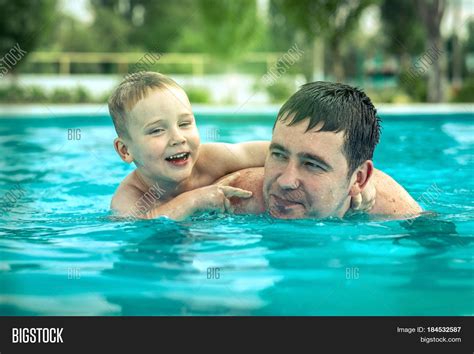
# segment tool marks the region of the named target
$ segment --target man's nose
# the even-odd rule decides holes
[[[297,167],[295,164],[290,162],[287,165],[280,175],[277,180],[277,182],[282,189],[285,190],[291,190],[296,189],[298,188],[300,183],[299,183]]]

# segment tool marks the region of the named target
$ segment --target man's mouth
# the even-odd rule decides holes
[[[292,200],[279,197],[273,194],[271,194],[277,206],[282,208],[285,209],[289,208],[293,206],[300,206],[304,207],[304,204],[300,202]]]
[[[268,211],[270,215],[277,218],[286,219],[290,219],[300,217],[300,215],[304,215],[306,209],[304,204],[300,202],[279,197],[271,193],[270,198],[270,202],[268,207]]]
[[[175,154],[165,158],[165,160],[176,166],[181,166],[186,164],[188,159],[191,154],[188,152],[182,152]]]

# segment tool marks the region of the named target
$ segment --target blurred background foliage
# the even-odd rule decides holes
[[[229,72],[246,73],[261,77],[269,67],[260,63],[243,63],[242,59],[250,53],[285,52],[296,43],[304,52],[304,56],[285,71],[285,75],[302,75],[305,81],[320,79],[343,81],[358,85],[368,86],[376,99],[386,102],[409,101],[421,102],[472,101],[474,76],[474,20],[454,23],[446,36],[441,35],[440,24],[447,11],[460,13],[462,1],[430,0],[242,0],[182,0],[168,1],[146,0],[90,0],[84,2],[90,15],[88,19],[63,11],[65,1],[45,0],[0,0],[0,53],[6,53],[18,42],[27,53],[26,59],[33,52],[123,53],[127,52],[184,53],[199,53],[207,55],[209,59],[204,66],[204,72],[215,74]],[[60,92],[41,93],[39,87],[21,90],[14,86],[10,91],[4,88],[0,91],[0,101],[11,103],[13,92],[34,101],[94,101],[81,87],[67,95]],[[423,76],[411,83],[402,82],[399,77],[408,72],[433,43],[440,46],[444,56],[433,63]],[[279,102],[296,88],[295,81],[287,78],[266,87],[260,85],[256,87],[266,90],[272,102]],[[117,74],[118,68],[114,63],[76,63],[71,66],[71,73]],[[25,59],[12,69],[12,74],[31,73],[57,73],[57,65],[31,63]],[[189,74],[190,70],[185,64],[179,65],[160,64],[154,69],[170,74]],[[209,92],[193,86],[193,95],[198,102],[209,100]],[[373,31],[367,30],[367,14],[374,15],[378,23]],[[377,89],[377,82],[385,89]],[[462,30],[468,34],[461,36]]]

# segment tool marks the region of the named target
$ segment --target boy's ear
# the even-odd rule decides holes
[[[355,172],[355,180],[353,183],[349,192],[349,196],[353,197],[361,193],[369,181],[373,174],[374,169],[372,160],[367,160],[357,168]]]
[[[134,162],[133,161],[133,157],[125,143],[120,137],[117,137],[114,141],[114,147],[116,151],[119,155],[122,160],[128,163]]]

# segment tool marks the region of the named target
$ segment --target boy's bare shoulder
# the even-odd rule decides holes
[[[418,204],[405,189],[390,176],[379,170],[375,169],[373,177],[377,193],[374,206],[370,212],[370,214],[393,216],[407,216],[419,214],[422,210]]]
[[[135,173],[131,172],[120,184],[114,194],[111,201],[110,208],[117,213],[121,215],[127,215],[131,213],[133,205],[142,197],[143,193],[137,186],[135,180]]]

